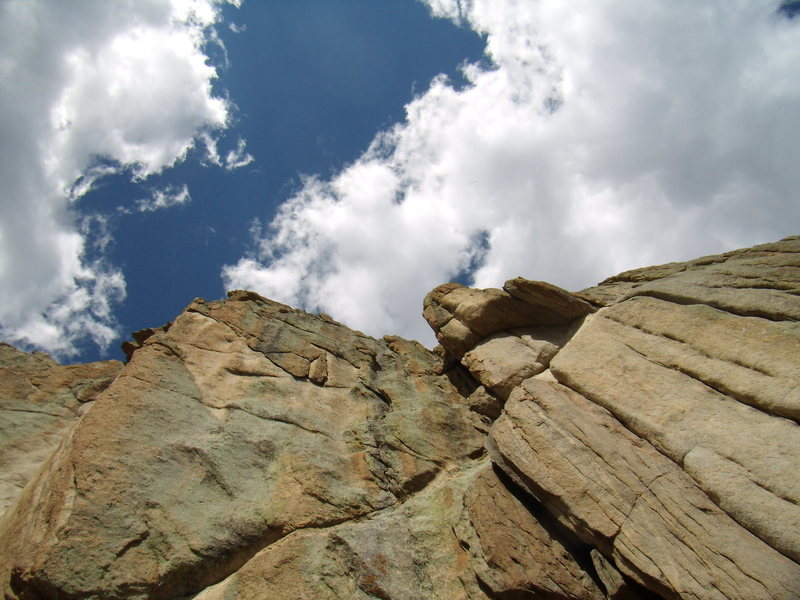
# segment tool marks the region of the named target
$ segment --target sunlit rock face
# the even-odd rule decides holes
[[[0,522],[0,585],[9,600],[100,598],[294,599],[545,598],[800,598],[800,433],[800,237],[779,242],[702,259],[623,273],[583,292],[571,293],[542,282],[516,278],[500,290],[478,290],[445,283],[426,296],[423,311],[442,345],[433,351],[394,336],[376,340],[335,322],[238,290],[219,302],[194,301],[171,324],[142,333],[125,347],[130,361],[61,367],[44,357],[1,347],[4,480],[7,508]]]
[[[116,360],[65,366],[60,365],[42,353],[27,354],[0,342],[0,515],[15,501],[24,487],[80,418],[92,405],[97,396],[109,385],[122,369],[123,365]]]

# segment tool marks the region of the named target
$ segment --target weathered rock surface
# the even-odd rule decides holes
[[[70,596],[171,597],[194,593],[230,574],[259,551],[296,530],[327,527],[365,516],[394,505],[428,484],[446,464],[482,454],[483,438],[471,423],[473,417],[431,353],[415,343],[394,339],[376,341],[333,323],[242,292],[223,303],[194,302],[166,331],[154,331],[133,354],[130,362],[45,467],[9,516],[4,534],[12,551],[8,557],[14,593],[24,598],[58,593]]]
[[[724,254],[708,256],[684,263],[674,263],[629,271],[607,279],[596,287],[581,291],[579,296],[593,303],[609,305],[634,296],[652,296],[682,304],[706,304],[738,315],[763,317],[770,320],[787,321],[800,321],[800,308],[796,299],[800,291],[800,268],[797,263],[800,250],[800,237],[794,236],[777,242],[732,251]]]
[[[467,470],[447,468],[421,492],[408,500],[398,509],[384,509],[362,520],[319,530],[296,532],[258,554],[235,574],[197,596],[197,600],[280,598],[387,598],[409,600],[421,598],[553,597],[597,599],[606,597],[572,553],[576,548],[567,549],[549,533],[497,478],[488,462],[483,459]]]
[[[800,478],[800,430],[797,423],[800,395],[800,330],[796,321],[800,304],[800,238],[694,261],[625,273],[578,295],[604,308],[574,324],[550,362],[519,358],[530,341],[513,330],[480,342],[459,358],[475,377],[507,403],[489,435],[492,458],[510,477],[542,503],[555,518],[629,578],[664,597],[701,598],[795,598],[800,596]],[[509,353],[508,360],[474,360],[474,354],[500,336]],[[483,292],[474,289],[471,299],[477,304]],[[485,304],[495,301],[498,292],[488,292]],[[549,344],[553,339],[542,336],[539,343]]]
[[[780,415],[797,414],[799,389],[780,373],[800,367],[800,339],[784,333],[770,321],[753,323],[753,317],[739,317],[700,305],[684,306],[650,298],[635,298],[601,311],[585,324],[552,363],[552,371],[559,380],[610,411],[615,417],[692,475],[699,485],[742,525],[795,560],[800,560],[800,478],[800,429],[794,420],[776,417],[770,410]],[[776,345],[766,352],[742,342],[742,333],[759,327],[765,341],[775,337]],[[603,368],[585,361],[598,345],[604,348]],[[705,328],[693,322],[699,314],[706,318]],[[653,333],[636,326],[636,322],[650,328]]]
[[[106,388],[123,367],[117,360],[78,365],[62,366],[43,353],[27,354],[0,342],[0,515],[14,501],[39,468],[49,457],[66,434],[89,408],[98,394]]]
[[[539,326],[567,326],[577,318],[595,311],[593,305],[579,297],[548,283],[517,278],[507,282],[503,290],[493,289],[480,290],[468,288],[455,283],[442,284],[425,297],[423,315],[434,330],[441,345],[454,356],[459,357],[471,349],[480,341],[494,333],[520,328]]]
[[[557,520],[613,562],[627,576],[665,597],[704,598],[793,598],[800,592],[797,565],[743,528],[715,505],[677,464],[630,431],[604,409],[564,386],[530,378],[514,393],[492,430],[493,457],[508,474],[540,501]]]
[[[446,283],[426,296],[423,311],[444,348],[433,352],[396,336],[374,340],[320,315],[311,315],[241,290],[218,302],[195,301],[171,324],[138,332],[126,348],[129,364],[60,367],[45,357],[0,347],[6,439],[38,456],[35,461],[10,453],[1,476],[26,487],[0,520],[0,587],[8,600],[106,598],[227,600],[264,598],[459,599],[800,598],[800,433],[800,237],[684,263],[630,271],[575,295],[543,282],[513,279],[500,290],[477,290]]]

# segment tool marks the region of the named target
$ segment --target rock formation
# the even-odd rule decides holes
[[[0,346],[2,428],[0,485],[8,508],[0,520],[0,585],[7,600],[138,599],[463,599],[800,598],[800,236],[694,261],[629,271],[575,295],[543,282],[514,278],[500,290],[478,290],[445,283],[425,297],[424,314],[442,346],[433,351],[397,337],[371,338],[336,323],[240,290],[217,302],[194,301],[169,325],[140,332],[124,347],[130,361],[60,367],[45,357]]]
[[[25,485],[52,453],[65,435],[78,421],[81,416],[121,370],[123,365],[116,360],[80,365],[61,366],[46,355],[41,353],[27,354],[0,342],[0,515],[15,500]]]

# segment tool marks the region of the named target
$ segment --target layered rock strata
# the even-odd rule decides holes
[[[775,243],[683,263],[629,271],[575,295],[543,282],[513,279],[501,290],[477,290],[446,283],[425,297],[424,312],[442,346],[434,352],[394,336],[376,340],[319,315],[311,315],[247,292],[232,292],[224,302],[194,301],[172,324],[138,333],[123,370],[92,378],[90,411],[62,401],[62,389],[36,387],[20,365],[26,361],[67,369],[5,347],[19,389],[35,389],[70,408],[69,422],[37,451],[48,457],[34,475],[30,464],[18,483],[31,479],[0,520],[0,584],[7,599],[147,598],[248,599],[262,598],[501,599],[532,598],[800,598],[800,519],[799,515],[800,415],[800,237]],[[1,391],[7,398],[23,398],[22,392]]]
[[[632,580],[664,597],[711,598],[798,597],[800,582],[798,545],[800,541],[800,433],[797,422],[800,399],[800,331],[797,320],[800,303],[800,239],[793,239],[693,261],[624,273],[577,295],[599,309],[559,329],[544,329],[535,308],[528,322],[518,317],[511,328],[473,343],[464,331],[496,330],[495,323],[473,318],[485,307],[516,301],[514,280],[507,290],[467,290],[448,283],[428,295],[425,314],[443,344],[483,385],[506,404],[487,441],[494,462],[562,524]],[[553,293],[545,285],[541,295]]]

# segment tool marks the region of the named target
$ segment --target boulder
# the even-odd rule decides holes
[[[283,598],[315,598],[335,600],[341,598],[412,600],[420,598],[486,598],[541,597],[601,600],[604,594],[572,551],[554,538],[496,476],[486,458],[467,469],[444,469],[430,484],[399,507],[390,507],[358,521],[321,529],[297,531],[261,551],[233,575],[196,596],[196,600]]]
[[[468,288],[456,283],[450,283],[439,286],[427,295],[423,303],[423,315],[434,331],[440,344],[452,355],[459,359],[479,342],[492,334],[513,329],[540,326],[551,327],[568,325],[578,318],[594,311],[595,307],[585,300],[551,284],[518,278],[507,282],[503,290],[490,288],[481,290]]]
[[[629,271],[574,295],[601,310],[570,313],[563,302],[554,303],[570,321],[546,330],[506,328],[498,333],[477,332],[468,344],[448,340],[448,331],[439,331],[439,339],[486,389],[505,409],[491,428],[488,444],[495,463],[565,528],[591,546],[595,571],[608,591],[628,589],[631,581],[663,597],[698,598],[792,598],[800,596],[800,490],[796,473],[800,472],[800,298],[800,237],[793,238],[692,261]],[[502,293],[444,287],[430,297],[427,304],[450,310],[452,324],[461,304],[500,303]],[[519,280],[511,280],[504,289],[517,290]],[[547,348],[544,360],[535,348]],[[614,573],[623,574],[623,587]]]

